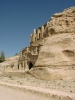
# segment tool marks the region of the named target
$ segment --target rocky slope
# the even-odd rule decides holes
[[[4,62],[0,63],[0,70],[9,71],[13,70],[17,70],[18,66],[18,63],[19,55],[15,56],[14,56],[7,58],[6,58]]]

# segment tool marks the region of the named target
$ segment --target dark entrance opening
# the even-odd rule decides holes
[[[29,66],[29,71],[33,66],[33,65],[30,61]]]
[[[50,34],[52,35],[55,34],[55,31],[52,27],[50,30]]]
[[[19,63],[18,65],[18,71],[19,69]]]

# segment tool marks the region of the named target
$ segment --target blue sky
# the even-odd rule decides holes
[[[3,51],[5,52],[6,57],[8,57],[12,56],[16,53],[18,53],[24,48],[27,46],[29,46],[29,38],[31,33],[33,33],[33,29],[37,29],[40,26],[48,21],[52,15],[52,14],[63,11],[66,8],[68,8],[72,6],[75,6],[75,0],[0,0],[0,52]]]

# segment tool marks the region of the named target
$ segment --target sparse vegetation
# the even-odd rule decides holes
[[[5,53],[2,51],[0,54],[0,63],[4,61],[5,61]]]
[[[18,53],[17,54],[16,52],[14,56],[18,55]]]

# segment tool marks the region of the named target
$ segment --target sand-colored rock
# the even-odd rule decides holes
[[[75,43],[75,33],[65,33],[61,34],[57,34],[52,36],[53,37],[48,37],[45,43],[41,49],[41,52],[40,50],[38,58],[35,65],[36,66],[40,66],[38,67],[42,66],[44,67],[47,66],[60,66],[61,68],[61,66],[65,67],[66,65],[69,66],[67,65],[71,66],[75,65],[75,45],[74,47]]]
[[[75,57],[75,46],[74,48],[75,40],[75,7],[71,7],[69,8],[68,8],[59,13],[57,13],[53,14],[49,21],[48,21],[37,29],[34,29],[32,34],[30,34],[30,46],[29,46],[25,48],[20,52],[19,65],[19,69],[22,69],[23,67],[23,70],[30,70],[33,66],[35,67],[39,66],[39,67],[43,66],[41,67],[50,66],[56,65],[54,66],[61,65],[61,66],[68,65],[75,65],[75,61],[74,63]]]
[[[74,79],[75,77],[75,7],[71,7],[69,8],[64,10],[63,12],[54,14],[51,18],[48,24],[49,24],[47,28],[46,26],[45,33],[47,37],[45,37],[44,42],[44,43],[41,48],[39,52],[39,54],[36,62],[35,63],[34,68],[29,72],[37,78],[48,80],[52,80],[57,79],[57,80],[61,79],[65,79],[69,80],[70,79]]]
[[[4,62],[0,63],[0,69],[4,70],[2,71],[6,71],[17,70],[18,68],[18,63],[19,55],[15,56],[14,56],[7,58],[6,58]]]

